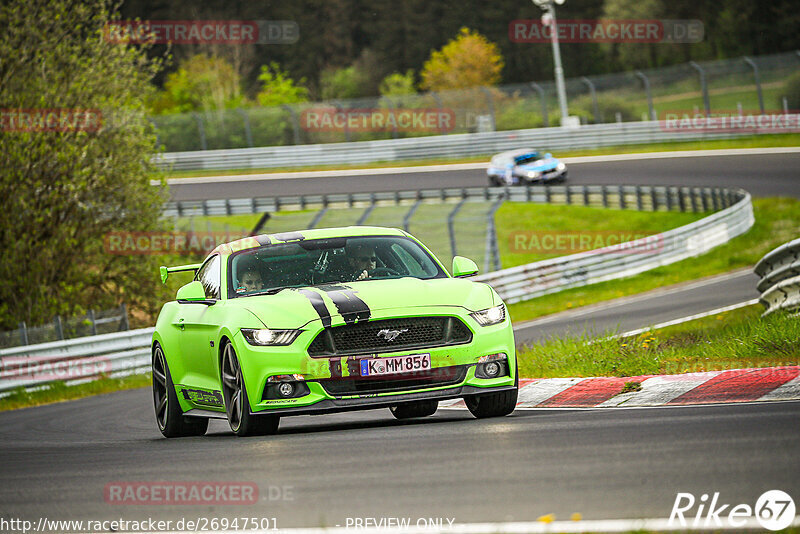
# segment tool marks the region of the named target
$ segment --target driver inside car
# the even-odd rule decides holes
[[[353,282],[370,278],[370,271],[374,270],[377,266],[377,256],[375,250],[370,246],[366,244],[357,244],[347,249],[347,258]]]
[[[251,267],[243,272],[239,279],[239,284],[237,288],[237,293],[244,293],[263,289],[264,285],[262,277],[259,271],[255,267]]]

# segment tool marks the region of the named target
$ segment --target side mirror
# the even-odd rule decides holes
[[[201,282],[199,281],[193,281],[183,286],[177,291],[176,300],[180,303],[195,303],[212,304],[216,301],[206,299],[205,291]]]
[[[454,277],[465,277],[473,275],[478,272],[478,268],[474,261],[468,258],[460,256],[454,256],[452,264],[452,272]]]

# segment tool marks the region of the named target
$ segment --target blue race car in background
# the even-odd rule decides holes
[[[566,179],[567,173],[566,165],[548,153],[542,154],[534,149],[525,148],[504,152],[496,155],[492,158],[487,172],[490,186],[521,185],[559,181]]]

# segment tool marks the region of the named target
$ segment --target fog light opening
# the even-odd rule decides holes
[[[294,393],[294,387],[292,383],[286,382],[282,382],[278,387],[278,391],[281,396],[287,398],[291,397]]]
[[[484,364],[484,371],[489,378],[494,378],[499,375],[501,368],[497,362],[493,361]]]

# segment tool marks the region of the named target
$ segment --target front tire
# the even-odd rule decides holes
[[[232,343],[228,342],[224,348],[221,369],[222,389],[227,418],[232,431],[239,437],[272,434],[276,432],[279,425],[279,416],[269,415],[254,415],[250,413],[250,407],[240,365],[234,349]]]
[[[208,418],[184,416],[180,406],[165,356],[159,343],[155,343],[151,365],[152,371],[152,382],[154,405],[157,424],[162,434],[168,438],[194,436],[200,436],[206,433],[208,425]]]
[[[438,401],[434,400],[430,400],[428,401],[419,401],[402,404],[390,407],[390,410],[393,416],[399,420],[422,417],[426,417],[434,414],[438,408]]]
[[[470,412],[477,418],[499,417],[509,415],[514,411],[518,397],[518,388],[511,390],[465,397],[464,401]]]

